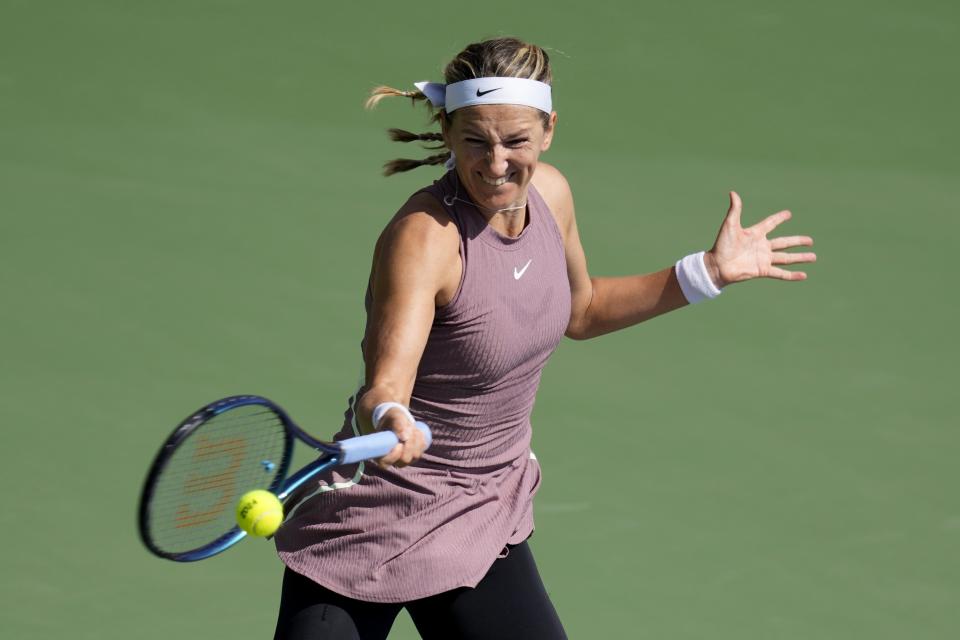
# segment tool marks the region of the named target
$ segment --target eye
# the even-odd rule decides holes
[[[520,147],[526,144],[530,140],[524,137],[522,138],[517,138],[511,139],[507,141],[507,146],[514,148]]]
[[[486,144],[484,140],[478,138],[472,137],[469,137],[465,138],[465,142],[472,145],[482,145]]]

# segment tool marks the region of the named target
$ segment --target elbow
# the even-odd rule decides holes
[[[567,328],[565,332],[565,336],[571,339],[580,341],[594,337],[602,332],[596,331],[595,323],[591,322],[592,316],[590,312],[593,305],[593,292],[591,291],[590,296],[586,303],[581,305],[574,304],[571,309],[571,313]]]
[[[570,339],[580,341],[589,339],[594,337],[598,334],[590,330],[586,323],[582,322],[577,322],[571,321],[568,326],[565,332],[565,336]]]

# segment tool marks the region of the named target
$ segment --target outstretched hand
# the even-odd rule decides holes
[[[816,254],[812,252],[792,253],[785,251],[790,248],[813,245],[813,239],[807,236],[788,236],[768,239],[767,235],[793,216],[790,211],[784,210],[769,216],[751,227],[743,228],[741,224],[742,204],[737,192],[730,192],[730,206],[712,249],[704,254],[704,262],[715,284],[721,288],[729,284],[762,277],[793,281],[805,280],[807,276],[805,272],[787,270],[776,266],[816,262]]]

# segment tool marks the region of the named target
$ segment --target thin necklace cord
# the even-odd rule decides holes
[[[462,199],[458,197],[459,191],[459,177],[454,169],[455,193],[451,196],[446,196],[442,199],[446,205],[452,207],[456,201],[468,204],[478,209],[494,213],[506,211],[512,211],[526,208],[527,204],[526,202],[520,205],[505,208],[495,209],[484,207],[469,200]]]

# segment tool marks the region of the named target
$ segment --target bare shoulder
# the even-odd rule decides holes
[[[574,209],[572,192],[568,182],[562,173],[552,165],[541,162],[537,166],[532,182],[547,204],[554,216],[561,231],[565,236],[573,220],[574,214]]]
[[[397,278],[432,288],[439,304],[452,295],[459,281],[459,233],[453,221],[434,197],[424,192],[413,196],[403,205],[386,226],[377,241],[373,259],[371,282],[375,283],[388,272],[391,278]]]
[[[418,193],[411,197],[398,211],[389,222],[381,235],[378,246],[386,242],[393,243],[412,244],[422,248],[429,247],[443,250],[451,245],[455,251],[458,246],[458,232],[455,224],[438,201],[428,193]]]

